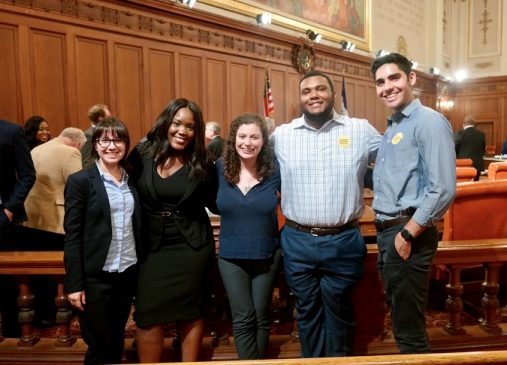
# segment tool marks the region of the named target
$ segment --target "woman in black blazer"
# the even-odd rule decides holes
[[[65,207],[64,228],[66,233],[64,243],[64,258],[66,274],[64,286],[70,302],[78,311],[82,339],[88,344],[84,364],[121,363],[124,349],[124,335],[126,322],[132,305],[137,277],[137,243],[140,237],[140,210],[137,193],[126,171],[126,156],[130,142],[127,129],[122,122],[114,118],[106,118],[97,125],[92,136],[93,153],[97,160],[95,164],[89,168],[71,175],[67,182],[65,190]]]
[[[137,341],[140,362],[159,363],[163,348],[163,324],[170,322],[176,323],[181,340],[182,361],[197,361],[204,330],[203,307],[206,302],[207,280],[210,274],[210,265],[214,256],[213,234],[205,206],[213,209],[217,186],[215,169],[208,156],[204,143],[204,123],[201,111],[196,104],[185,99],[175,99],[164,109],[144,142],[137,146],[129,158],[134,170],[142,207],[142,220],[143,242],[138,288],[135,304],[136,309]]]

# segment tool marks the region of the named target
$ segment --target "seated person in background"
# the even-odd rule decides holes
[[[50,131],[49,126],[47,122],[43,117],[39,116],[32,116],[26,120],[24,127],[24,131],[30,150],[37,146],[46,142],[50,140]]]
[[[502,155],[507,155],[507,140],[505,140],[502,147],[501,154]]]
[[[470,158],[473,162],[473,167],[477,169],[477,174],[475,180],[479,180],[480,174],[484,169],[484,161],[483,159],[486,147],[486,143],[485,134],[475,128],[476,120],[471,114],[464,117],[463,125],[463,129],[456,133],[455,138],[455,145],[456,157],[457,159],[464,158]]]
[[[70,127],[63,130],[58,137],[34,148],[31,152],[32,159],[34,163],[36,174],[36,180],[25,202],[25,208],[29,219],[22,224],[25,228],[20,230],[23,232],[22,249],[31,250],[63,250],[63,244],[64,232],[63,228],[64,208],[64,188],[69,175],[82,169],[80,149],[87,140],[83,131],[77,128]]]
[[[213,162],[214,161],[223,155],[224,150],[225,140],[220,136],[221,130],[220,126],[217,122],[211,121],[206,123],[205,134],[206,141],[210,141],[207,145],[207,149],[212,155]]]
[[[219,185],[217,197],[217,205],[221,218],[220,243],[218,264],[224,285],[226,289],[231,309],[234,337],[239,359],[263,359],[269,342],[270,324],[269,313],[274,280],[278,269],[281,255],[278,239],[277,204],[277,193],[280,189],[280,174],[275,161],[273,148],[270,144],[268,129],[262,118],[252,114],[243,114],[235,119],[231,124],[224,157],[216,161]]]

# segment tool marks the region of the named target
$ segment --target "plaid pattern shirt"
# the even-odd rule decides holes
[[[274,142],[276,155],[280,165],[281,177],[281,205],[283,214],[289,219],[303,225],[324,227],[342,225],[354,219],[359,219],[364,211],[363,191],[364,187],[364,177],[368,164],[374,160],[380,142],[381,136],[367,120],[351,118],[334,113],[333,119],[327,122],[318,130],[308,125],[303,117],[297,118],[290,123],[279,126],[273,133],[271,138]]]

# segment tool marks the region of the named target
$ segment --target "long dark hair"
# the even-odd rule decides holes
[[[24,132],[29,145],[30,149],[32,149],[38,145],[41,144],[36,138],[37,133],[42,122],[47,122],[43,117],[36,115],[30,117],[25,121],[24,128]]]
[[[263,145],[257,157],[256,166],[258,177],[265,178],[269,176],[273,173],[275,167],[274,158],[274,151],[273,146],[269,139],[269,132],[266,123],[263,118],[254,114],[247,113],[241,115],[234,119],[231,123],[224,153],[224,174],[225,178],[229,183],[236,184],[239,180],[239,175],[241,167],[240,158],[236,150],[236,137],[239,126],[247,124],[255,124],[260,128],[263,140]]]
[[[168,131],[177,112],[183,108],[188,108],[192,113],[195,125],[194,134],[194,138],[182,152],[185,163],[190,166],[190,177],[200,180],[206,178],[206,165],[208,161],[208,154],[205,145],[205,125],[201,110],[196,103],[183,98],[179,98],[172,101],[166,106],[157,119],[154,126],[148,133],[146,137],[147,141],[144,145],[144,151],[149,150],[153,155],[156,167],[162,166],[166,162],[168,158],[174,155],[175,151],[168,142]]]
[[[94,160],[98,159],[99,157],[98,153],[95,147],[98,140],[109,131],[113,137],[123,140],[125,143],[125,153],[121,160],[119,161],[119,165],[128,171],[130,170],[130,166],[127,161],[127,156],[130,146],[130,139],[129,134],[127,128],[124,123],[120,120],[116,118],[112,117],[107,117],[99,122],[94,129],[91,140],[93,148],[91,150],[91,155]]]

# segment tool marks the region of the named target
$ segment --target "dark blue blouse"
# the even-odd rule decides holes
[[[278,165],[274,173],[253,187],[244,195],[237,186],[226,181],[224,175],[224,162],[221,158],[216,161],[219,185],[217,197],[217,205],[221,219],[219,241],[219,256],[228,259],[263,259],[271,257],[278,246],[277,197],[277,193],[280,189],[280,176]]]

